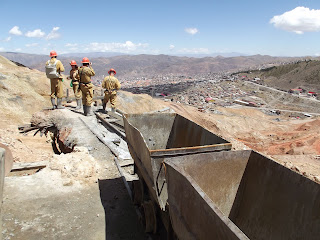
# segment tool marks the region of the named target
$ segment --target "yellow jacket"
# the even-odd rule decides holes
[[[74,81],[79,81],[79,78],[78,69],[73,69],[75,70],[71,69],[70,72],[70,79],[72,79]]]
[[[95,73],[92,67],[91,66],[87,67],[88,66],[83,66],[78,69],[78,75],[80,75],[76,77],[80,77],[77,79],[80,79],[80,83],[90,83],[91,81],[91,77],[95,75]]]
[[[66,71],[65,70],[63,65],[59,59],[58,61],[57,59],[53,57],[53,58],[50,59],[50,63],[53,63],[51,64],[55,63],[56,59],[57,61],[56,66],[57,72],[60,74],[62,72]],[[62,79],[63,77],[60,75],[60,77],[58,77]],[[46,65],[48,65],[48,61],[47,60]]]
[[[109,91],[118,90],[119,90],[121,86],[119,81],[118,80],[118,79],[113,76],[108,76],[106,77],[105,77],[102,83],[102,88],[104,88]]]

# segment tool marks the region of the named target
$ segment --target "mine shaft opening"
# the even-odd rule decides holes
[[[59,129],[55,127],[56,128],[51,129],[51,131],[53,134],[51,138],[52,139],[51,143],[53,151],[55,154],[59,155],[63,153],[63,154],[67,154],[73,152],[75,145],[69,146],[66,144],[65,144],[66,132],[70,132],[65,128],[61,131],[57,130]]]

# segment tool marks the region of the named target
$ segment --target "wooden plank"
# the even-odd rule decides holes
[[[100,113],[95,112],[95,115],[105,124],[112,129],[120,136],[124,139],[126,138],[125,136],[124,129],[121,129],[113,124],[110,123],[106,121],[105,120],[100,114]]]
[[[120,120],[117,122],[117,125],[120,125],[118,126],[124,128],[123,118],[122,115],[116,112],[109,112],[107,113],[111,116],[110,117]]]
[[[192,147],[175,148],[167,149],[150,150],[150,156],[153,157],[161,157],[172,156],[185,155],[190,154],[207,152],[222,151],[226,151],[231,150],[233,144],[229,143],[224,143],[222,144],[208,145]]]
[[[11,171],[19,171],[33,169],[41,169],[46,167],[47,166],[49,162],[47,161],[41,161],[39,162],[22,163],[18,162],[13,163],[13,166]]]
[[[104,119],[104,121],[111,123],[113,123],[119,121],[119,119]]]
[[[23,124],[25,125],[20,125],[18,126],[18,130],[24,130],[24,129],[32,127],[31,124]]]
[[[132,159],[128,160],[121,160],[119,161],[119,165],[122,167],[129,166],[134,164],[134,160]]]

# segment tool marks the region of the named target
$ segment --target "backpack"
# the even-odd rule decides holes
[[[57,61],[56,59],[54,63],[49,62],[51,61],[49,59],[45,68],[47,77],[47,78],[51,79],[55,78],[59,78],[60,76],[58,72],[57,73],[56,63],[57,65]]]

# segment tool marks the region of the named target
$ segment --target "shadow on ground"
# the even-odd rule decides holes
[[[124,186],[123,182],[121,178],[111,179],[99,180],[99,185],[101,201],[105,211],[106,231],[106,239],[111,240],[137,239],[138,240],[148,239],[139,221],[132,202]]]

